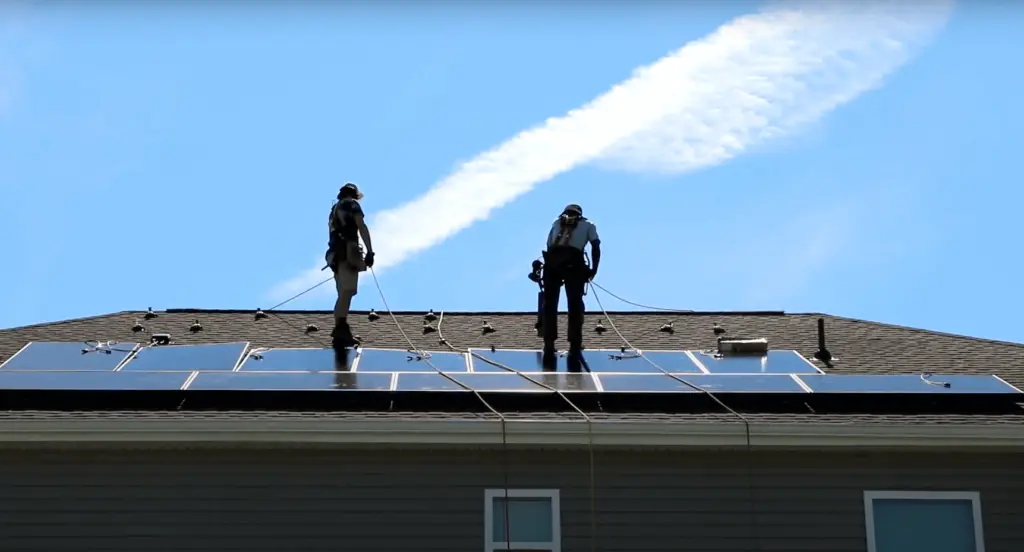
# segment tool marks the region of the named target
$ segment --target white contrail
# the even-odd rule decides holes
[[[622,169],[684,172],[719,164],[768,139],[788,134],[882,83],[882,79],[903,64],[943,26],[952,9],[952,1],[870,2],[833,3],[809,0],[805,3],[781,2],[757,14],[740,17],[644,68],[587,104],[521,133],[468,161],[421,196],[395,208],[378,213],[370,220],[379,271],[399,264],[415,254],[440,243],[547,180],[585,164],[596,163]],[[272,297],[285,298],[314,284],[326,276],[317,266],[274,288]]]

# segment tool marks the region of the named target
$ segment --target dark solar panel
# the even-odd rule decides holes
[[[256,350],[249,354],[239,368],[239,372],[255,372],[259,371],[278,372],[298,371],[303,372],[342,372],[351,370],[356,355],[347,349],[338,352],[333,349],[271,349],[267,350]]]
[[[180,390],[192,374],[188,372],[131,372],[109,371],[0,371],[0,389],[15,390],[84,390],[92,391],[121,390],[129,391],[140,390]]]
[[[421,357],[419,353],[398,350],[380,349],[364,349],[360,350],[358,360],[355,364],[355,371],[363,373],[368,372],[436,372],[435,368],[445,372],[467,372],[467,362],[464,354],[449,352],[426,352],[429,357],[429,362]]]
[[[112,371],[122,362],[137,345],[136,343],[56,342],[32,342],[1,365],[0,370],[87,370]]]
[[[374,373],[360,374],[349,372],[284,372],[280,373],[262,372],[201,372],[188,384],[187,391],[198,390],[281,391],[322,390],[358,390],[389,391],[392,385],[393,373]]]
[[[195,345],[174,345],[145,347],[140,350],[119,369],[123,371],[232,371],[242,358],[248,343],[229,343],[225,344]]]
[[[949,394],[993,394],[1020,393],[1020,391],[995,376],[969,375],[908,375],[904,374],[894,375],[850,375],[828,374],[826,375],[801,375],[797,377],[815,393],[867,393],[877,394],[900,393]]]
[[[818,374],[822,372],[796,352],[789,350],[772,350],[766,356],[752,355],[731,355],[720,357],[705,352],[693,351],[694,357],[712,374],[752,374],[763,373],[786,374]]]

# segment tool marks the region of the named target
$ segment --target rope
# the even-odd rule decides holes
[[[507,550],[511,550],[511,532],[509,512],[510,508],[509,499],[509,475],[510,467],[507,437],[507,419],[496,409],[476,390],[471,387],[460,382],[439,369],[431,362],[429,354],[418,348],[408,336],[391,310],[374,270],[370,266],[369,270],[386,311],[398,329],[400,333],[410,347],[410,351],[417,353],[437,373],[466,390],[472,392],[477,399],[491,412],[499,418],[501,427],[502,450],[504,469],[504,489],[505,542]],[[489,534],[486,538],[493,538]]]
[[[683,309],[676,309],[645,305],[633,302],[625,299],[613,293],[595,282],[590,281],[589,284],[594,287],[603,291],[609,295],[625,303],[638,307],[650,310],[655,310],[669,312],[679,312],[690,313],[694,312],[693,310]]]
[[[744,425],[746,448],[748,461],[745,468],[748,487],[750,514],[757,549],[760,549],[759,531],[755,503],[753,477],[751,467],[753,453],[749,420],[744,416],[724,403],[709,390],[695,385],[665,370],[647,356],[639,349],[633,346],[617,328],[600,299],[599,295],[595,290],[594,297],[605,318],[613,330],[623,342],[628,347],[662,373],[679,382],[697,391],[704,393],[716,403],[727,411],[741,420]],[[606,291],[595,283],[593,287]]]
[[[582,417],[587,424],[588,432],[588,449],[590,477],[591,523],[592,527],[591,542],[591,552],[596,551],[596,492],[595,457],[593,435],[593,420],[563,392],[542,382],[537,381],[518,370],[478,354],[469,349],[457,348],[446,339],[442,331],[444,316],[444,311],[441,311],[438,322],[437,329],[439,341],[453,351],[464,353],[519,376],[535,384],[554,392]]]
[[[283,322],[292,328],[308,336],[324,348],[330,348],[328,345],[314,335],[299,328],[294,325],[284,317],[277,314],[276,310],[283,306],[334,279],[333,275],[285,300],[264,312],[272,315],[277,319]]]

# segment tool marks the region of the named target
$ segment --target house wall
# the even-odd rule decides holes
[[[802,452],[595,451],[594,500],[587,451],[566,451],[422,450],[271,450],[111,451],[0,451],[0,551],[293,551],[481,552],[484,548],[484,489],[502,487],[506,480],[512,488],[558,488],[560,492],[564,552],[747,551],[866,551],[863,490],[961,490],[981,492],[987,552],[1020,552],[1024,545],[1024,455],[992,454],[848,452],[837,454]],[[590,534],[594,524],[598,528],[593,549]]]

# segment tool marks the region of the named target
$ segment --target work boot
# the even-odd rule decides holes
[[[545,343],[542,352],[542,364],[544,369],[548,370],[557,364],[557,352],[553,343]]]
[[[351,329],[347,322],[343,320],[338,320],[334,328],[331,333],[333,348],[342,348],[351,347],[356,344],[351,332]]]
[[[582,346],[575,344],[571,344],[567,356],[567,372],[581,372],[585,363],[582,351]]]

